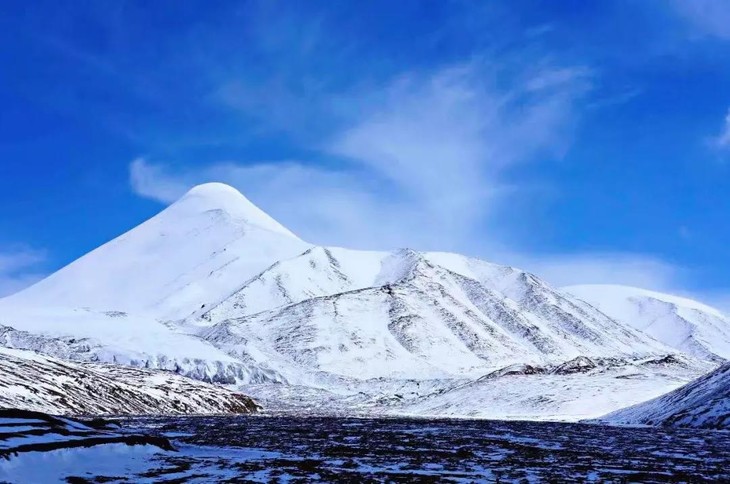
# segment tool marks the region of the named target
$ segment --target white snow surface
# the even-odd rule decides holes
[[[614,319],[629,325],[678,350],[701,358],[714,360],[730,359],[730,317],[714,308],[691,299],[627,286],[607,285],[584,285],[567,287],[563,290],[586,301]]]
[[[313,372],[349,378],[396,378],[419,379],[477,377],[495,369],[516,363],[546,364],[563,362],[581,356],[634,358],[672,353],[671,349],[628,326],[610,319],[593,307],[560,292],[534,276],[523,271],[454,254],[418,252],[406,249],[385,253],[351,251],[335,248],[313,247],[297,257],[276,264],[249,281],[240,290],[206,312],[196,314],[180,325],[183,330],[199,335],[235,357],[250,356],[256,362],[267,362],[290,383],[318,386]]]
[[[115,311],[102,312],[83,308],[65,308],[30,305],[23,307],[7,304],[0,304],[0,345],[5,347],[32,350],[56,357],[78,361],[112,363],[148,368],[172,370],[201,380],[232,384],[237,382],[264,381],[280,381],[281,377],[269,369],[241,361],[232,357],[201,339],[178,333],[152,318]]]
[[[89,307],[100,310],[112,310],[148,314],[163,320],[179,318],[235,289],[245,280],[279,260],[301,252],[309,246],[259,209],[233,188],[218,182],[194,187],[178,201],[139,226],[94,250],[38,283],[7,299],[19,306],[38,305],[64,307]]]
[[[652,400],[611,413],[597,420],[597,421],[619,424],[637,424],[705,428],[730,430],[730,363],[726,363],[714,371],[676,390]]]
[[[600,417],[608,412],[651,399],[675,389],[711,370],[713,366],[707,362],[698,364],[687,358],[663,357],[628,361],[613,359],[589,361],[593,368],[569,364],[579,362],[580,358],[566,364],[542,367],[531,367],[527,365],[513,365],[476,378],[418,380],[394,379],[350,380],[347,385],[341,384],[319,389],[311,386],[258,384],[242,386],[242,391],[251,396],[264,407],[264,412],[287,413],[298,415],[323,414],[439,417],[571,421]]]
[[[358,382],[387,381],[390,389],[405,381],[440,381],[441,390],[515,364],[554,366],[576,358],[615,359],[627,364],[643,358],[658,358],[678,351],[619,318],[614,317],[524,271],[451,253],[419,252],[408,249],[378,252],[315,246],[302,241],[229,186],[208,183],[195,188],[159,214],[24,291],[0,301],[0,345],[33,350],[61,358],[168,369],[199,379],[236,386],[277,382],[347,395],[354,384],[365,394],[377,392],[370,382],[363,386]],[[692,372],[677,369],[677,386],[690,380]]]

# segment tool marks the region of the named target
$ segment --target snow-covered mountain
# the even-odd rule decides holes
[[[190,324],[208,326],[197,333],[233,356],[250,355],[267,362],[291,382],[302,383],[302,369],[353,378],[435,378],[479,376],[492,369],[515,363],[541,364],[563,362],[582,355],[636,357],[665,354],[671,350],[631,328],[614,321],[587,304],[560,293],[535,276],[510,267],[500,266],[453,254],[416,252],[411,250],[379,253],[315,247],[292,259],[277,263]]]
[[[583,285],[564,288],[565,291],[589,303],[616,320],[632,326],[671,347],[700,358],[713,360],[730,359],[730,317],[716,309],[691,299],[626,286],[606,285]]]
[[[599,419],[599,421],[618,424],[636,424],[721,429],[730,430],[730,363],[726,363],[714,371],[684,386],[658,398],[624,409],[609,414]]]
[[[402,250],[375,252],[315,246],[302,241],[229,186],[208,183],[195,188],[158,215],[20,293],[0,301],[0,345],[33,350],[66,359],[168,369],[203,380],[232,385],[286,383],[327,391],[368,393],[360,382],[397,381],[441,381],[443,390],[512,365],[557,366],[580,357],[631,364],[638,360],[660,358],[677,351],[630,325],[524,271],[455,254]],[[680,372],[675,387],[687,381],[701,370]]]
[[[261,211],[234,189],[222,184],[212,183],[195,187],[178,201],[146,222],[84,256],[26,290],[0,301],[0,328],[1,345],[39,351],[58,357],[84,361],[98,361],[172,370],[207,381],[230,384],[255,381],[279,381],[280,377],[274,371],[232,358],[200,339],[175,333],[161,322],[185,316],[233,291],[244,281],[280,259],[296,255],[309,246]]]
[[[349,386],[333,385],[325,388],[297,385],[248,385],[241,388],[270,412],[300,415],[324,414],[329,415],[394,416],[403,415],[427,417],[483,418],[505,420],[549,420],[572,421],[599,417],[611,411],[652,399],[671,391],[713,369],[710,363],[698,363],[691,358],[671,356],[628,360],[614,358],[592,359],[581,357],[560,364],[540,365],[515,364],[495,370],[478,378],[392,379],[349,380]]]
[[[216,302],[221,296],[234,291],[242,282],[279,260],[301,253],[308,245],[259,209],[233,188],[218,182],[194,187],[178,201],[139,226],[94,250],[31,287],[9,298],[17,306],[37,305],[75,308],[80,307],[144,314],[165,320],[183,317],[207,303]]]
[[[257,411],[258,406],[247,396],[169,372],[134,368],[118,365],[73,363],[27,351],[9,349],[0,347],[0,408],[13,408],[57,414],[118,415],[129,415],[251,413]]]
[[[240,382],[282,381],[281,376],[268,368],[234,358],[201,339],[178,333],[152,318],[139,316],[117,311],[96,311],[85,308],[64,308],[33,305],[22,307],[0,303],[0,346],[19,349],[31,350],[58,358],[86,362],[102,362],[128,365],[137,367],[169,370],[204,381],[226,384],[235,384]]]

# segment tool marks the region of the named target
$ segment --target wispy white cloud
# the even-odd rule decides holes
[[[725,40],[730,40],[730,2],[723,0],[674,0],[673,4],[677,13],[687,20],[694,28],[696,32],[702,35],[711,36]]]
[[[172,172],[168,167],[161,165],[153,165],[147,162],[144,158],[140,157],[132,161],[129,166],[129,178],[130,184],[135,194],[147,198],[159,201],[163,203],[170,203],[177,199],[190,188],[189,182],[185,181],[185,176],[181,177]]]
[[[461,222],[444,222],[443,218],[436,220],[426,205],[421,209],[409,201],[384,200],[350,174],[314,169],[296,162],[266,163],[245,166],[233,163],[221,163],[208,166],[203,170],[172,173],[166,166],[136,159],[129,168],[136,173],[131,179],[133,187],[140,195],[166,203],[173,202],[194,184],[210,181],[224,181],[237,187],[253,201],[297,234],[314,243],[361,248],[391,249],[397,247],[411,247],[449,250],[449,244],[458,245],[453,250],[464,250],[495,262],[516,266],[536,273],[555,286],[579,284],[622,284],[662,291],[681,293],[688,276],[682,268],[648,255],[616,252],[546,254],[519,252],[509,249],[502,242],[503,233],[496,225],[486,231],[490,236],[485,240],[474,234],[471,241],[460,240],[468,230]],[[698,297],[709,303],[721,302],[721,296],[706,294]],[[459,228],[457,237],[449,230],[455,226]]]
[[[621,283],[663,290],[679,287],[684,276],[682,269],[647,255],[618,253],[538,254],[515,250],[506,228],[493,219],[517,196],[530,196],[529,188],[508,176],[520,164],[559,158],[569,147],[582,109],[626,102],[640,92],[634,89],[612,96],[589,96],[597,74],[588,66],[564,63],[532,46],[524,52],[506,52],[502,48],[488,49],[460,63],[408,71],[382,81],[381,72],[372,77],[373,69],[359,69],[359,81],[343,87],[336,68],[298,70],[327,58],[353,58],[352,50],[331,45],[331,36],[323,35],[320,20],[305,29],[269,28],[262,35],[253,37],[253,49],[259,49],[276,67],[270,77],[240,76],[222,77],[208,100],[257,122],[258,129],[293,139],[318,159],[278,160],[238,160],[179,167],[154,160],[136,159],[130,167],[130,179],[136,194],[169,203],[198,182],[223,181],[238,188],[255,203],[303,238],[314,243],[362,248],[387,249],[397,247],[457,251],[523,267],[541,275],[556,285],[583,283]],[[266,26],[283,21],[279,12],[266,12]],[[528,40],[546,34],[553,26],[545,26],[530,33]]]
[[[21,246],[19,247],[13,247],[0,250],[0,298],[14,293],[22,289],[43,278],[46,274],[39,270],[39,266],[46,260],[46,252]]]
[[[582,253],[537,255],[521,254],[504,255],[507,259],[512,260],[514,264],[539,274],[554,285],[561,286],[580,284],[619,284],[664,291],[674,292],[681,284],[686,275],[682,269],[670,263],[649,255],[617,252]]]
[[[239,188],[250,199],[302,237],[315,243],[379,249],[408,246],[423,249],[460,251],[533,271],[557,286],[584,283],[619,283],[666,291],[678,287],[683,276],[681,269],[648,255],[621,253],[539,254],[508,249],[506,229],[489,218],[516,194],[525,195],[524,187],[505,182],[503,174],[516,164],[558,156],[570,142],[572,128],[579,116],[576,105],[590,87],[592,72],[584,67],[544,67],[522,71],[508,88],[500,88],[484,66],[476,62],[449,67],[432,73],[402,75],[373,92],[356,92],[357,114],[317,146],[324,154],[348,160],[336,169],[301,161],[218,163],[177,171],[170,166],[138,159],[130,165],[130,179],[135,193],[167,203],[173,201],[192,185],[208,181],[223,181]]]
[[[513,165],[534,160],[537,156],[556,157],[569,142],[576,117],[576,104],[589,87],[586,71],[545,66],[528,78],[524,73],[506,89],[498,86],[490,69],[476,61],[424,73],[407,73],[367,92],[360,88],[340,96],[340,103],[349,105],[349,114],[329,133],[311,144],[323,156],[339,160],[334,168],[311,160],[262,162],[215,163],[182,170],[139,159],[130,164],[130,181],[136,194],[168,203],[193,184],[213,180],[231,183],[290,228],[315,242],[365,247],[414,246],[418,248],[460,250],[475,253],[497,240],[486,241],[475,233],[500,204],[522,187],[503,182],[502,174]],[[534,85],[535,76],[551,80]]]
[[[140,158],[130,163],[130,183],[137,194],[169,204],[195,184],[219,180],[237,187],[251,200],[303,238],[313,243],[361,248],[386,249],[397,247],[458,251],[530,270],[557,286],[577,284],[623,284],[676,293],[683,292],[689,277],[683,268],[649,255],[615,252],[547,254],[508,249],[506,229],[489,218],[516,194],[525,195],[523,186],[507,184],[501,176],[512,167],[548,153],[555,157],[570,141],[571,126],[576,120],[575,104],[586,91],[586,71],[577,70],[575,76],[559,75],[551,78],[556,82],[526,82],[501,91],[479,76],[479,70],[471,65],[450,68],[424,76],[400,76],[378,93],[362,95],[369,103],[358,105],[359,116],[317,145],[323,154],[348,160],[335,166],[296,160],[214,163],[182,169]],[[706,293],[698,297],[711,304],[720,300]]]
[[[725,117],[723,126],[719,134],[718,134],[711,139],[711,142],[714,147],[721,150],[730,150],[730,108]]]
[[[726,314],[726,315],[730,316],[730,289],[723,290],[719,290],[713,291],[708,294],[700,295],[704,302],[710,305],[715,307]]]

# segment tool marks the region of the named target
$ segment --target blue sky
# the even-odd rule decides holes
[[[730,307],[730,89],[730,3],[721,0],[529,1],[416,1],[329,2],[7,1],[0,16],[0,207],[0,293],[10,293],[57,269],[148,218],[193,185],[211,180],[229,183],[305,239],[320,244],[382,249],[397,247],[457,251],[531,269],[556,284],[611,282],[691,294],[726,308]]]

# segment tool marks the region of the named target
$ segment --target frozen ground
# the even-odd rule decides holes
[[[100,422],[88,423],[28,413],[20,418],[13,415],[0,418],[0,483],[109,482],[306,482],[317,480],[328,482],[724,482],[730,479],[730,432],[639,427],[615,427],[574,423],[430,419],[267,416],[211,417],[142,417],[120,420],[117,426]]]
[[[242,478],[263,482],[296,478],[366,482],[419,480],[423,481],[472,482],[476,480],[579,482],[591,481],[652,482],[722,481],[730,478],[730,433],[722,432],[608,427],[580,424],[458,420],[321,418],[271,417],[147,419],[124,423],[138,431],[153,432],[170,437],[181,450],[177,455],[158,454],[158,477],[196,476],[199,482],[215,479]]]

